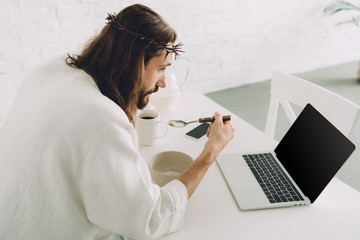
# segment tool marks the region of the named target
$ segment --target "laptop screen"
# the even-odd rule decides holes
[[[349,140],[311,105],[308,103],[275,149],[275,153],[280,161],[299,187],[308,198],[313,203],[354,150],[356,146]]]

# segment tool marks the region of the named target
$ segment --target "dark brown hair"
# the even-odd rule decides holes
[[[99,35],[95,36],[85,47],[80,55],[68,55],[66,62],[69,66],[83,70],[93,78],[102,93],[113,101],[122,108],[127,115],[131,123],[134,124],[134,117],[138,108],[139,103],[143,89],[143,83],[145,66],[151,58],[161,55],[163,50],[154,44],[150,44],[143,39],[139,38],[135,38],[124,31],[114,28],[111,24],[107,24],[102,30]],[[156,42],[164,45],[175,42],[177,36],[175,31],[156,13],[151,9],[138,3],[125,8],[115,16],[115,20],[131,32],[138,33]]]

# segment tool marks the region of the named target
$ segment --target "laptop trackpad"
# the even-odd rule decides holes
[[[230,188],[240,208],[244,210],[252,209],[254,206],[261,205],[267,205],[269,202],[260,186],[253,175],[251,171],[246,164],[243,166],[239,166],[228,167],[222,166],[221,169]],[[238,159],[237,162],[245,162]]]
[[[247,164],[241,154],[236,153],[234,154],[227,154],[218,156],[217,161],[221,168],[228,167],[232,168],[233,167],[241,167],[246,166],[247,168]]]

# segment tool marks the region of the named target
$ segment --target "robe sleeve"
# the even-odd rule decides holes
[[[186,187],[180,181],[174,180],[161,188],[152,183],[146,162],[139,153],[137,147],[134,143],[134,129],[127,119],[124,119],[125,114],[116,115],[102,112],[91,111],[86,122],[77,128],[78,143],[74,149],[78,158],[72,160],[81,162],[79,169],[79,181],[78,185],[86,214],[89,221],[107,231],[119,234],[132,239],[156,239],[167,233],[179,230],[183,225],[185,211],[188,199]]]

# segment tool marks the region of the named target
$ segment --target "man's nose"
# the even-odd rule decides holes
[[[160,88],[165,88],[166,86],[166,80],[165,73],[160,80],[158,82],[157,86],[162,87]]]

